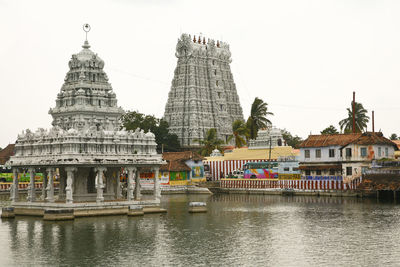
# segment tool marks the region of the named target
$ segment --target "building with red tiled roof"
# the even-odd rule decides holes
[[[10,158],[10,157],[14,155],[15,144],[9,144],[8,146],[1,150],[0,151],[0,166],[5,164]]]
[[[160,170],[161,174],[161,184],[178,185],[186,185],[190,182],[199,182],[205,180],[204,171],[203,161],[205,158],[195,152],[191,151],[185,151],[181,152],[163,152],[163,159],[168,163],[161,166]]]
[[[365,133],[343,134],[321,135],[311,135],[300,144],[300,168],[304,177],[309,177],[309,179],[318,179],[321,177],[328,180],[330,176],[333,179],[342,179],[346,182],[359,178],[364,171],[371,166],[372,160],[386,158],[394,158],[394,152],[399,149],[396,144],[390,140],[384,137],[382,133],[378,132],[367,132]]]

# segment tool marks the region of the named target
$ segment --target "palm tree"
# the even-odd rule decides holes
[[[235,146],[239,148],[245,145],[249,136],[249,130],[245,122],[241,120],[237,120],[233,122],[232,127],[233,134],[228,138],[227,142],[231,142],[230,141],[233,137],[235,141]]]
[[[266,103],[262,100],[257,97],[256,97],[252,105],[250,115],[246,123],[250,133],[249,135],[250,139],[254,139],[257,137],[257,133],[259,129],[266,128],[272,122],[265,116],[269,115],[273,115],[273,113],[269,112],[268,111],[268,104]]]
[[[224,140],[218,139],[217,132],[215,128],[212,128],[208,130],[204,139],[195,139],[194,141],[199,143],[202,146],[199,152],[202,156],[209,156],[214,149],[216,148],[220,150],[222,150],[220,145],[224,144]]]
[[[369,118],[367,114],[368,111],[365,109],[361,103],[355,102],[354,106],[355,116],[355,132],[362,132],[367,126],[368,121],[369,123]],[[347,108],[348,116],[344,119],[339,122],[341,132],[347,133],[351,133],[353,129],[353,121],[352,108]]]

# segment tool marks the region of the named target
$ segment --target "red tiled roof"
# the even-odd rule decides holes
[[[185,161],[190,160],[202,160],[206,159],[197,153],[192,151],[184,151],[182,152],[167,152],[163,153],[163,159],[167,161],[167,164],[161,166],[160,169],[162,171],[191,171],[191,168],[185,164]]]
[[[365,133],[345,134],[318,135],[311,135],[299,145],[301,148],[314,147],[339,146],[345,146],[349,144],[368,145],[389,145],[393,146],[397,149],[397,145],[390,140],[384,137],[382,133],[378,132],[374,133],[370,132]]]
[[[11,155],[12,157],[14,154],[14,152],[15,144],[9,144],[8,146],[0,151],[0,165],[4,165],[9,159]]]

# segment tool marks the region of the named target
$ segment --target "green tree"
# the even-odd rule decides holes
[[[362,132],[367,126],[368,121],[369,123],[369,118],[367,114],[368,111],[365,109],[361,103],[355,102],[354,108],[355,112],[355,132]],[[353,119],[352,110],[352,106],[351,104],[351,108],[347,108],[347,114],[348,112],[347,118],[344,119],[339,122],[341,132],[347,133],[351,133],[353,129]]]
[[[245,145],[246,145],[247,142],[246,142],[249,136],[249,130],[245,122],[241,120],[237,120],[233,122],[232,127],[233,134],[229,137],[227,142],[230,142],[231,139],[234,138],[235,146],[239,148]]]
[[[323,135],[333,134],[337,134],[339,133],[337,129],[332,125],[330,125],[330,126],[326,128],[323,131],[319,132]]]
[[[271,122],[268,118],[267,120],[267,115],[273,115],[273,113],[272,112],[268,112],[268,104],[264,102],[264,101],[257,97],[256,97],[251,107],[251,112],[246,124],[247,124],[247,128],[249,129],[249,135],[250,139],[254,139],[257,137],[257,133],[259,129],[266,128]]]
[[[282,129],[282,134],[283,138],[286,142],[287,145],[292,147],[295,148],[299,148],[300,143],[303,141],[302,138],[296,135],[297,136],[293,136],[290,132],[285,129],[283,131]]]
[[[201,146],[199,153],[203,156],[209,156],[214,149],[216,148],[222,151],[221,145],[224,144],[224,140],[218,139],[217,132],[216,128],[212,128],[208,130],[204,139],[195,139],[194,141],[199,143]]]
[[[397,135],[397,134],[394,133],[390,135],[390,140],[398,140],[399,139]]]
[[[174,134],[169,133],[169,125],[165,120],[159,119],[152,115],[146,115],[141,113],[137,111],[127,111],[120,119],[121,124],[123,129],[135,131],[138,128],[142,129],[146,132],[151,131],[155,136],[155,140],[157,144],[157,150],[159,153],[163,150],[167,152],[170,151],[180,151],[181,147],[177,136]]]

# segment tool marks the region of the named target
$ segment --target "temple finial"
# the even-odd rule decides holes
[[[90,48],[90,46],[87,39],[87,35],[88,33],[91,29],[90,25],[86,23],[86,24],[83,25],[83,30],[84,30],[86,34],[86,38],[83,46],[82,47],[86,49]]]

